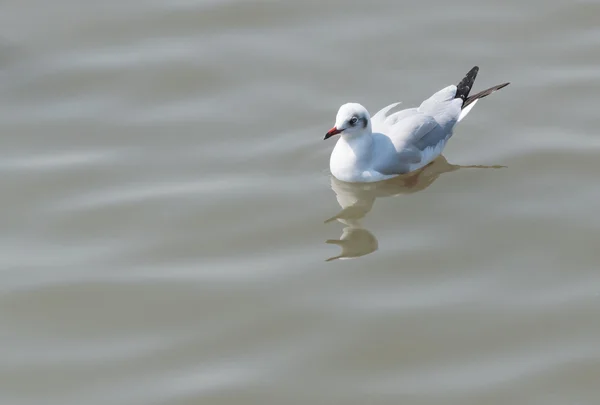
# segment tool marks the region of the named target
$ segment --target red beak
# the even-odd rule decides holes
[[[335,127],[333,127],[327,132],[324,138],[324,140],[325,140],[331,137],[342,132]]]

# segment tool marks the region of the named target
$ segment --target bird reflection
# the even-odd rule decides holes
[[[330,239],[325,243],[339,245],[342,250],[340,254],[325,260],[347,259],[359,257],[372,253],[378,249],[378,242],[376,237],[368,230],[362,226],[361,221],[372,208],[376,198],[416,193],[429,187],[441,174],[469,168],[502,168],[506,166],[460,165],[450,164],[443,155],[439,157],[420,170],[396,177],[392,179],[373,183],[346,183],[331,176],[331,186],[336,195],[337,200],[342,209],[339,213],[324,222],[328,223],[336,220],[345,226],[339,239]]]

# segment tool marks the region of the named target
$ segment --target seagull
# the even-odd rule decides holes
[[[457,85],[451,85],[440,90],[424,101],[416,108],[409,108],[390,114],[391,110],[398,106],[399,102],[391,104],[379,111],[371,118],[365,107],[357,103],[346,103],[340,107],[336,117],[335,126],[327,132],[324,139],[341,134],[330,156],[330,171],[335,178],[347,182],[375,182],[384,180],[417,170],[427,165],[440,155],[452,134],[455,125],[465,117],[480,99],[510,84],[506,83],[494,86],[471,96],[469,94],[479,70],[475,65]]]

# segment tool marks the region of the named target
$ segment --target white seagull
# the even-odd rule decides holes
[[[457,85],[451,85],[439,91],[421,103],[420,107],[406,109],[387,115],[390,111],[401,103],[394,103],[384,108],[371,117],[365,107],[357,103],[348,103],[341,106],[336,117],[335,126],[326,133],[325,140],[336,134],[341,134],[331,155],[330,162],[331,173],[339,180],[347,182],[373,182],[387,179],[422,168],[431,162],[441,154],[456,125],[469,113],[478,100],[508,85],[508,83],[497,85],[471,96],[469,94],[478,72],[479,68],[475,65]]]

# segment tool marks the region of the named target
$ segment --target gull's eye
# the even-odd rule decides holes
[[[350,120],[349,122],[351,126],[355,126],[357,124],[358,120],[359,119],[355,116],[353,116]]]

